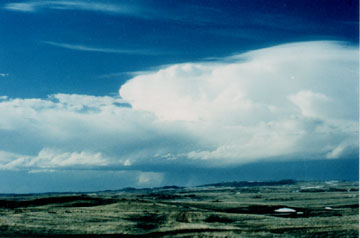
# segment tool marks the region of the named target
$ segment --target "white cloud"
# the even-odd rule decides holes
[[[229,116],[233,120],[237,117],[243,121],[253,120],[255,118],[272,116],[277,108],[284,108],[289,114],[289,101],[287,97],[306,90],[314,91],[316,96],[322,94],[330,100],[333,96],[340,100],[353,103],[356,96],[356,82],[354,78],[358,74],[355,70],[357,62],[355,49],[342,47],[333,43],[321,42],[304,43],[292,44],[264,49],[233,57],[234,63],[190,63],[173,65],[153,73],[139,75],[121,87],[120,92],[121,96],[129,101],[135,109],[154,112],[160,118],[164,120],[180,120],[191,121],[223,119],[227,120]],[[353,115],[357,115],[354,110],[350,110]]]
[[[164,177],[162,173],[146,172],[142,172],[138,175],[138,179],[137,181],[139,186],[151,186],[155,187],[160,185],[162,182]]]
[[[292,157],[296,154],[306,154],[319,155],[322,148],[334,143],[342,143],[340,138],[334,138],[335,134],[344,133],[356,142],[358,108],[357,101],[358,96],[357,73],[357,49],[332,42],[305,42],[278,46],[231,57],[230,63],[189,63],[170,66],[156,72],[136,76],[120,88],[120,95],[131,103],[134,109],[152,112],[161,120],[170,122],[179,121],[187,122],[190,129],[202,143],[207,144],[209,148],[189,152],[187,156],[193,159],[214,160],[233,163],[242,163],[270,157],[285,156]],[[313,147],[308,147],[311,142]]]
[[[148,55],[159,54],[162,52],[156,52],[148,50],[140,49],[132,50],[127,49],[107,48],[102,48],[89,46],[76,44],[71,44],[63,43],[48,41],[41,41],[44,43],[50,45],[67,49],[80,51],[97,52],[105,53],[124,54],[133,54]]]
[[[36,4],[34,3],[10,3],[5,6],[6,9],[14,11],[31,12],[35,11],[35,8]]]
[[[1,151],[0,149],[0,162],[1,164],[5,164],[17,159],[20,156],[14,153],[10,153],[5,151]]]
[[[289,99],[300,108],[302,115],[306,117],[322,117],[324,116],[322,112],[324,109],[328,109],[331,108],[331,104],[330,99],[326,96],[320,93],[315,93],[311,91],[301,91],[297,93],[297,94],[289,96]]]
[[[324,149],[329,151],[327,152],[325,157],[328,159],[337,159],[343,157],[341,156],[346,156],[350,154],[351,154],[352,151],[357,148],[358,145],[356,141],[352,140],[344,140],[342,143],[333,145],[330,145]]]
[[[339,145],[334,148],[329,152],[326,154],[326,158],[331,159],[337,158],[343,153],[347,146],[343,144],[341,144]]]
[[[71,152],[73,153],[66,152],[62,152],[59,150],[48,148],[44,148],[39,152],[37,156],[23,156],[19,157],[8,163],[0,165],[0,169],[29,169],[33,168],[46,169],[56,169],[64,167],[85,166],[87,167],[92,166],[104,166],[108,164],[105,158],[103,158],[101,153],[92,153],[83,151],[79,152]]]
[[[7,73],[0,73],[0,77],[6,77],[10,74]]]
[[[107,165],[125,166],[136,165],[140,162],[148,159],[149,155],[155,154],[162,150],[179,151],[174,141],[185,136],[183,132],[175,126],[161,125],[156,123],[156,118],[148,113],[134,111],[125,104],[123,100],[117,97],[99,97],[84,95],[77,95],[55,94],[46,99],[5,99],[0,102],[0,113],[3,117],[0,121],[0,149],[5,152],[18,154],[17,159],[13,157],[14,163],[3,163],[2,168],[25,168],[24,163],[40,167],[47,161],[55,166],[65,166],[60,161],[64,160],[67,166],[83,167],[91,164],[91,160],[95,160],[97,165],[103,164],[98,162],[102,161]],[[101,160],[96,160],[97,156],[84,155],[84,163],[79,162],[83,152],[101,156]],[[48,148],[55,152],[50,156]],[[32,163],[39,159],[41,163]],[[45,161],[44,155],[49,155]]]
[[[56,100],[60,103],[59,104],[64,106],[68,109],[78,110],[82,110],[85,108],[93,109],[97,109],[100,110],[110,106],[119,105],[125,105],[126,103],[124,100],[118,97],[113,97],[107,96],[99,97],[86,95],[70,94],[54,94],[56,95],[52,95],[48,98]]]
[[[343,158],[358,151],[358,96],[357,49],[332,42],[306,42],[285,45],[254,51],[210,63],[202,62],[171,65],[155,72],[142,73],[125,83],[120,90],[120,97],[56,94],[44,99],[11,99],[3,97],[0,103],[0,168],[5,169],[27,169],[33,171],[44,169],[97,167],[101,168],[132,170],[150,166],[161,169],[161,165],[195,164],[199,166],[226,166],[264,160],[308,158]],[[138,184],[162,183],[162,175],[145,174],[138,177]]]
[[[96,2],[92,1],[93,2],[85,1],[30,1],[26,2],[15,2],[6,4],[4,8],[8,10],[14,11],[25,12],[34,12],[38,11],[42,9],[65,10],[75,10],[92,11],[101,12],[109,14],[133,14],[137,12],[135,8],[127,5],[112,4]]]

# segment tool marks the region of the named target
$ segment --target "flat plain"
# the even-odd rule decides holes
[[[92,193],[32,194],[23,195],[15,194],[6,194],[0,195],[0,236],[5,237],[359,237],[359,199],[358,182],[343,182],[339,181],[321,182],[305,182],[288,180],[273,183],[259,182],[234,182],[187,188],[172,186],[148,189],[136,189],[130,188]]]

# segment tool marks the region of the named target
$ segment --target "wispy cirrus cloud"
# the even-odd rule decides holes
[[[90,1],[30,1],[26,2],[19,2],[9,3],[4,6],[5,9],[13,11],[24,12],[35,12],[46,9],[61,10],[78,10],[87,11],[100,12],[108,14],[134,14],[138,12],[136,8],[128,5],[113,4],[107,3],[102,3]]]
[[[194,21],[198,24],[214,23],[211,17],[205,16],[209,14],[217,19],[221,11],[215,8],[205,7],[194,4],[186,4],[186,3],[178,5],[175,9],[169,9],[161,5],[155,8],[153,8],[152,4],[146,3],[148,1],[138,1],[134,2],[130,1],[116,1],[112,2],[96,1],[72,0],[58,1],[44,1],[34,0],[32,1],[22,1],[5,4],[3,8],[7,10],[28,13],[32,13],[49,10],[60,10],[64,11],[68,10],[87,11],[96,12],[105,14],[124,15],[129,15],[142,18],[146,18],[165,19],[180,22],[191,22],[193,25]],[[192,14],[191,11],[196,11],[197,14]]]
[[[205,7],[200,4],[187,2],[181,3],[175,3],[174,8],[169,8],[164,4],[155,4],[150,1],[120,1],[107,2],[101,1],[86,1],[82,0],[54,1],[44,1],[34,0],[32,1],[22,1],[5,4],[3,8],[7,10],[25,13],[36,13],[44,11],[84,11],[112,15],[120,15],[148,20],[157,20],[175,22],[188,25],[209,26],[212,28],[207,30],[208,34],[224,35],[228,35],[232,37],[256,39],[258,35],[257,32],[259,26],[281,29],[296,29],[305,25],[309,28],[312,24],[300,24],[303,20],[298,19],[294,16],[290,17],[273,14],[251,13],[247,16],[243,16],[240,21],[235,21],[225,12],[220,10],[215,6],[209,7]],[[215,28],[214,30],[212,26],[218,26],[220,25],[225,27],[221,29]],[[232,25],[236,30],[228,29],[228,25]],[[251,29],[247,29],[249,25],[257,26]],[[264,20],[261,18],[267,18]]]
[[[96,47],[78,44],[72,44],[64,43],[49,41],[43,41],[41,42],[52,46],[78,51],[97,52],[103,53],[122,54],[131,54],[144,55],[148,55],[161,54],[161,52],[156,52],[152,50],[142,49],[128,49],[108,48]]]

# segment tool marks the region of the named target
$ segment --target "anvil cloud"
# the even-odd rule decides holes
[[[288,44],[257,50],[211,62],[201,62],[170,65],[154,72],[145,72],[133,78],[120,87],[120,96],[102,96],[59,94],[52,95],[45,99],[0,98],[0,170],[52,171],[72,169],[139,170],[149,164],[160,166],[164,164],[180,165],[189,164],[205,167],[240,165],[257,161],[312,159],[341,159],[356,154],[358,149],[358,94],[357,49],[338,42],[317,41]],[[149,182],[151,171],[138,175],[141,183]],[[163,175],[154,173],[158,183]]]

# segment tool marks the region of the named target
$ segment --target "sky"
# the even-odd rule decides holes
[[[205,1],[146,0],[102,1],[68,0],[30,1],[5,1],[0,1],[0,193],[26,193],[76,191],[94,191],[127,187],[143,188],[170,185],[193,186],[224,181],[297,179],[302,180],[358,180],[359,156],[359,38],[359,2],[354,0],[280,1],[251,0]]]

